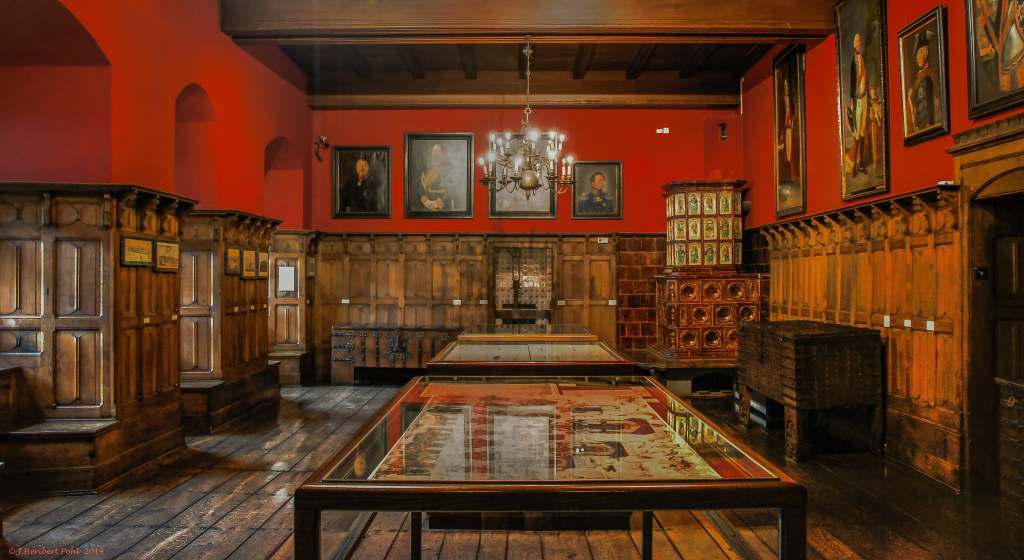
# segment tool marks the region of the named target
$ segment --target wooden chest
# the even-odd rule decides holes
[[[1012,381],[996,378],[1000,391],[999,419],[1000,439],[999,445],[1000,459],[1000,486],[1003,532],[1013,558],[1024,558],[1024,385]]]
[[[798,459],[806,454],[805,444],[806,412],[837,407],[873,406],[875,410],[872,432],[881,446],[882,390],[881,358],[882,354],[880,334],[874,330],[807,321],[771,321],[743,323],[739,330],[738,384],[741,396],[741,422],[749,421],[749,398],[752,390],[782,404],[785,409],[786,444],[787,456]]]
[[[352,384],[356,382],[355,367],[386,368],[425,368],[431,357],[455,339],[462,328],[430,327],[405,327],[362,325],[337,325],[332,327],[331,346],[331,384]]]

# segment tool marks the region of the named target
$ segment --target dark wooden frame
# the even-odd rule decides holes
[[[835,4],[836,28],[837,82],[838,132],[839,136],[841,193],[842,200],[847,201],[882,194],[890,191],[891,171],[889,140],[889,108],[887,74],[888,70],[886,10],[886,0],[840,0]],[[845,144],[843,130],[843,88],[842,75],[843,71],[841,38],[839,30],[840,22],[839,10],[842,5],[852,1],[876,2],[878,6],[879,19],[880,75],[880,97],[884,103],[882,130],[882,136],[884,140],[884,155],[885,159],[884,174],[884,184],[876,188],[855,193],[849,193],[847,189],[846,173],[844,168]]]
[[[261,278],[268,278],[270,270],[270,256],[268,251],[259,251],[257,254],[257,276]]]
[[[968,118],[976,119],[997,113],[1021,103],[1024,99],[1024,87],[1004,96],[985,102],[978,101],[974,85],[976,80],[976,70],[974,62],[976,58],[975,47],[975,39],[976,31],[974,27],[975,16],[973,0],[966,0],[966,8],[967,60],[968,78],[967,82],[968,94]]]
[[[168,272],[178,271],[180,265],[180,243],[175,243],[160,241],[154,241],[153,248],[153,267],[155,271]],[[178,251],[174,265],[171,267],[160,266],[159,261],[159,248],[161,245],[166,246],[174,246]]]
[[[798,102],[797,117],[799,121],[798,133],[800,138],[800,147],[799,154],[801,174],[800,180],[801,200],[800,206],[784,210],[779,210],[779,193],[780,187],[779,158],[777,149],[773,150],[773,164],[775,168],[774,195],[775,214],[777,218],[806,212],[807,204],[806,112],[805,79],[805,49],[804,45],[799,44],[790,46],[777,56],[773,62],[773,146],[777,140],[779,133],[778,97],[780,85],[778,81],[779,66],[788,63],[790,57],[796,58],[794,62],[798,67],[797,75],[799,83],[795,86],[798,93]]]
[[[544,196],[544,190],[548,193],[547,195],[550,199],[551,208],[550,212],[528,211],[495,211],[497,193],[491,190],[488,191],[488,217],[492,219],[517,218],[524,219],[553,219],[557,218],[557,199],[556,192],[557,188],[553,187],[552,188],[540,189],[540,192],[535,193],[531,196]],[[521,192],[517,191],[511,196],[524,196]]]
[[[120,250],[120,262],[122,266],[137,267],[152,267],[155,263],[155,248],[153,244],[153,240],[135,237],[121,237]],[[134,262],[129,262],[125,260],[125,249],[127,241],[136,241],[150,244],[150,259],[148,263]]]
[[[453,132],[447,133],[405,133],[404,161],[405,171],[404,194],[404,213],[406,218],[432,218],[436,219],[453,218],[473,218],[473,193],[475,182],[475,168],[473,159],[475,138],[473,133]],[[466,211],[450,211],[426,212],[412,209],[411,202],[414,195],[412,169],[410,163],[411,143],[415,140],[463,140],[467,142],[467,158]]]
[[[945,7],[938,5],[899,31],[897,37],[898,55],[900,63],[901,111],[905,147],[909,146],[949,133],[949,92],[947,75],[948,65],[948,55],[946,43],[946,28]],[[940,63],[937,69],[938,78],[937,91],[941,98],[939,123],[928,129],[909,135],[907,133],[907,77],[904,65],[904,55],[903,42],[905,37],[915,32],[920,28],[929,24],[931,19],[935,19],[938,32],[936,40],[936,49]]]
[[[242,271],[242,253],[240,248],[236,247],[226,247],[224,257],[224,270],[226,275],[241,275]],[[230,255],[232,251],[236,252],[238,254],[237,265],[237,269],[230,266],[231,262]]]
[[[594,160],[592,161],[577,161],[573,163],[573,175],[574,179],[572,187],[572,219],[622,219],[624,211],[625,193],[623,178],[623,162],[620,160]],[[582,164],[616,165],[616,177],[619,187],[619,199],[617,212],[613,214],[599,215],[583,215],[577,214],[577,186],[576,179],[578,176],[577,167]]]
[[[246,249],[241,251],[241,277],[244,279],[254,279],[258,277],[258,258],[257,251]],[[246,262],[250,254],[253,265],[253,269],[251,273],[246,269]]]
[[[537,375],[558,375],[562,376],[593,375],[598,372],[602,375],[631,375],[635,373],[635,363],[617,352],[601,340],[590,342],[599,346],[618,360],[602,361],[569,361],[547,362],[525,361],[508,362],[496,361],[445,361],[446,356],[450,354],[461,341],[457,340],[444,346],[427,364],[428,371],[432,374],[446,375],[459,374],[518,375],[532,376]],[[514,343],[523,343],[518,340]],[[497,341],[493,344],[501,344]]]
[[[317,469],[296,492],[294,497],[295,559],[300,560],[320,559],[321,512],[326,510],[411,512],[411,558],[420,558],[422,510],[429,504],[430,511],[449,512],[521,511],[525,512],[576,511],[642,511],[642,558],[652,559],[652,512],[656,510],[680,510],[780,508],[780,559],[803,560],[806,556],[806,489],[742,444],[729,442],[772,474],[774,478],[732,480],[660,481],[656,480],[476,482],[450,481],[368,481],[323,482],[332,471],[360,442],[423,378],[415,377],[390,402],[379,410],[339,452]],[[680,406],[709,425],[716,426],[710,419],[685,404],[654,378],[644,377],[646,381]]]
[[[392,159],[391,146],[332,146],[332,217],[336,219],[369,218],[391,218],[392,197],[391,193],[392,187]],[[359,151],[363,152],[378,151],[385,151],[387,156],[386,174],[382,187],[385,192],[385,210],[377,212],[339,212],[341,180],[339,173],[339,158],[342,151]]]

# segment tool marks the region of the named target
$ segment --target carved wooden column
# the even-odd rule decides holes
[[[268,364],[267,326],[270,236],[280,221],[235,211],[201,210],[188,215],[182,243],[181,324],[181,376],[183,380],[183,413],[188,429],[193,432],[209,432],[247,413],[263,411],[275,411],[279,397],[276,364]]]
[[[316,260],[318,236],[316,232],[293,230],[279,230],[274,233],[271,246],[269,332],[271,357],[281,363],[281,384],[311,384],[316,378],[312,332],[315,324],[314,303],[317,264]]]
[[[78,491],[95,489],[184,443],[179,408],[178,327],[178,245],[182,215],[193,206],[194,201],[139,187],[119,185],[96,185],[0,183],[0,368],[19,367],[13,427],[0,428],[0,458],[4,458],[11,487],[19,490]]]

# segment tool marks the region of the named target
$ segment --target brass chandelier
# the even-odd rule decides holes
[[[558,194],[564,193],[573,182],[574,168],[574,156],[561,156],[566,135],[553,130],[542,132],[531,126],[529,121],[532,110],[530,106],[531,68],[533,50],[528,41],[523,50],[525,57],[526,99],[520,131],[490,132],[488,142],[488,152],[477,160],[483,170],[482,182],[493,192],[510,191],[522,191],[527,200],[540,189],[555,189]]]

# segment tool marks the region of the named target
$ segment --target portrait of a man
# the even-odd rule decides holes
[[[406,217],[468,217],[472,215],[472,134],[453,133],[449,134],[406,134]]]
[[[799,45],[782,52],[774,61],[775,126],[776,216],[782,216],[803,212],[806,206],[806,183],[805,166],[806,158],[805,137],[804,84],[804,47]]]
[[[615,161],[606,161],[602,162],[575,162],[575,180],[573,190],[573,218],[622,218],[622,183],[621,162]]]
[[[942,7],[936,7],[898,33],[900,59],[903,111],[904,143],[908,145],[948,132],[948,108],[946,78],[945,26]]]
[[[884,46],[885,29],[883,9],[880,0],[843,0],[836,6],[837,16],[838,72],[839,76],[841,169],[843,198],[848,199],[888,191],[888,170],[887,117],[884,73],[886,68]]]
[[[1018,0],[967,0],[968,42],[968,61],[969,117],[973,119],[1000,111],[1024,101],[1024,26],[1022,22],[1022,6]]]
[[[334,195],[334,218],[347,218],[386,217],[390,215],[390,147],[384,146],[375,147],[335,147],[333,151]]]

